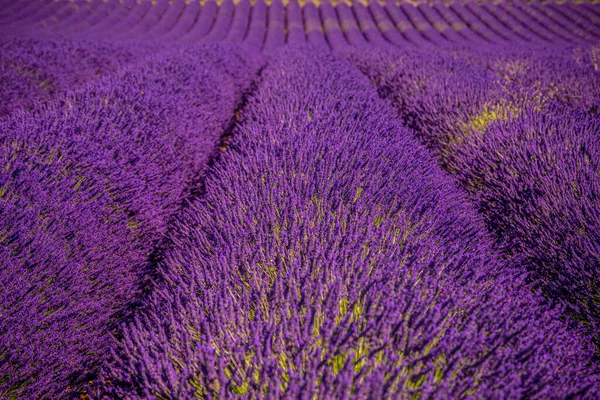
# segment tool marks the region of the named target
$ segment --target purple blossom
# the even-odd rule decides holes
[[[130,313],[140,294],[146,289],[152,257],[159,257],[169,222],[184,200],[200,183],[204,172],[245,91],[252,81],[259,65],[257,57],[224,45],[211,45],[147,58],[121,73],[103,79],[78,92],[67,92],[31,112],[16,112],[1,123],[0,215],[2,219],[0,257],[0,284],[4,289],[0,297],[0,383],[0,394],[9,396],[61,398],[67,396],[69,382],[79,384],[94,374],[114,341],[112,335],[119,320]]]
[[[592,3],[347,1],[251,0],[0,0],[0,397],[9,399],[216,398],[467,398],[599,399],[600,293],[599,118],[600,6]]]
[[[229,148],[206,179],[205,194],[192,202],[170,234],[174,245],[160,265],[160,276],[142,311],[124,330],[121,345],[108,372],[112,396],[132,398],[253,397],[410,397],[516,397],[555,398],[592,393],[594,381],[588,364],[592,351],[575,331],[568,331],[548,304],[527,285],[516,269],[500,260],[475,210],[414,137],[361,74],[343,59],[311,47],[286,49],[273,56],[262,73],[256,92],[249,99]]]
[[[598,302],[598,275],[600,271],[600,211],[597,200],[599,192],[597,175],[600,156],[597,137],[599,127],[597,118],[585,114],[596,114],[599,97],[595,94],[595,72],[575,65],[565,57],[527,57],[518,52],[484,57],[471,63],[439,55],[433,56],[422,53],[388,53],[365,55],[355,53],[349,56],[376,82],[381,95],[392,100],[405,123],[414,128],[421,139],[438,157],[441,164],[458,179],[474,200],[507,257],[532,272],[531,278],[550,298],[563,304],[576,321],[581,321],[591,329],[598,344],[600,313]],[[541,71],[530,66],[543,64],[548,69]],[[491,72],[477,68],[476,64],[487,65]],[[590,81],[589,91],[584,91],[581,84]],[[452,55],[463,55],[469,52],[453,51]]]

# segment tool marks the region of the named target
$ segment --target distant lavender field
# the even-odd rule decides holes
[[[101,0],[0,0],[0,399],[561,399],[599,399],[600,393],[600,2],[461,1]]]

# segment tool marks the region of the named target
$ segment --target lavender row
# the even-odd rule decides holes
[[[95,0],[79,6],[68,2],[52,2],[63,5],[64,11],[51,8],[38,7],[33,16],[26,7],[21,12],[22,18],[18,14],[8,18],[2,32],[15,36],[65,38],[82,38],[96,40],[115,40],[132,39],[199,42],[211,28],[212,16],[218,7],[214,1],[207,1],[203,7],[198,1],[187,4],[184,0],[151,2],[145,1],[138,3],[134,0],[124,2]]]
[[[470,50],[456,50],[449,54],[455,57],[459,58],[476,67],[489,71],[509,90],[513,88],[519,92],[527,92],[527,94],[539,109],[549,102],[557,102],[573,109],[579,109],[591,115],[597,115],[600,111],[600,76],[594,63],[594,59],[599,53],[599,47],[591,47],[581,46],[560,51],[555,48],[542,48],[534,52],[523,49],[515,49],[499,51],[479,50],[476,54]]]
[[[600,32],[596,26],[600,17],[583,5],[569,5],[526,3],[522,1],[493,3],[468,2],[464,3],[388,2],[383,5],[377,2],[338,2],[334,7],[329,3],[302,2],[302,6],[295,0],[283,4],[280,0],[271,1],[269,6],[262,0],[255,2],[244,1],[234,5],[233,0],[203,2],[132,0],[106,2],[98,0],[77,4],[71,2],[45,0],[40,4],[8,7],[0,30],[20,35],[35,36],[44,35],[75,36],[98,39],[144,39],[187,42],[220,41],[230,36],[237,40],[245,34],[253,47],[273,48],[273,43],[266,44],[265,33],[272,28],[267,14],[273,13],[273,28],[279,44],[297,42],[296,34],[287,35],[278,28],[280,22],[290,31],[299,27],[304,38],[317,46],[329,46],[323,34],[328,28],[325,22],[330,7],[342,23],[342,30],[350,42],[367,41],[371,46],[426,47],[434,46],[453,47],[457,46],[478,47],[517,45],[528,47],[552,45],[565,46],[587,45],[600,40]],[[261,32],[244,31],[243,28],[252,25]],[[357,41],[356,32],[361,36]],[[298,21],[296,8],[300,14]]]
[[[475,210],[408,129],[403,128],[386,101],[381,100],[366,78],[341,57],[311,47],[289,48],[274,55],[262,73],[256,93],[249,99],[229,148],[207,178],[205,194],[191,204],[172,232],[173,247],[160,267],[161,276],[144,309],[127,328],[108,375],[116,397],[131,398],[255,398],[287,398],[490,397],[564,398],[570,396],[593,396],[593,376],[588,364],[592,351],[574,331],[567,331],[542,298],[523,285],[523,279],[499,258]]]
[[[161,255],[154,250],[162,244],[169,222],[189,194],[190,186],[197,185],[241,99],[242,93],[247,90],[260,64],[260,58],[224,45],[211,45],[151,57],[119,74],[104,78],[80,91],[63,94],[31,112],[16,112],[1,123],[0,152],[0,218],[3,222],[0,232],[0,328],[0,396],[31,398],[63,398],[76,391],[78,385],[94,375],[109,352],[117,322],[128,315],[133,304],[146,288],[148,268],[152,258]]]
[[[442,165],[457,178],[475,201],[508,257],[518,261],[532,273],[532,278],[552,299],[560,301],[574,318],[589,326],[597,342],[600,332],[599,284],[600,262],[600,211],[597,200],[600,190],[598,179],[600,152],[597,137],[599,126],[596,117],[599,102],[596,73],[558,58],[552,64],[546,56],[533,57],[495,56],[486,60],[497,72],[502,71],[500,81],[495,75],[462,60],[422,54],[375,53],[365,56],[355,54],[353,58],[363,71],[377,84],[381,95],[392,100],[406,124],[415,128],[424,143],[437,154]],[[543,70],[531,67],[545,65]]]
[[[81,88],[86,83],[117,72],[126,65],[131,63],[151,52],[161,51],[165,46],[145,42],[130,44],[74,40],[21,39],[13,37],[9,38],[0,38],[0,82],[0,96],[2,100],[0,107],[0,117],[20,108],[31,109],[36,102],[47,100],[62,92]]]

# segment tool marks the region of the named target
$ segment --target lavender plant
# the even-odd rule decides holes
[[[225,45],[210,45],[189,50],[150,57],[130,69],[92,84],[81,91],[66,93],[34,111],[15,113],[1,123],[0,154],[2,169],[0,173],[0,266],[0,317],[0,392],[2,396],[32,398],[59,398],[68,396],[68,384],[78,384],[97,373],[98,366],[109,352],[117,322],[128,315],[138,296],[147,288],[148,264],[163,240],[170,220],[189,193],[191,183],[198,184],[244,92],[249,86],[259,66],[260,59]]]
[[[126,65],[133,62],[151,51],[160,51],[162,45],[143,43],[129,46],[110,43],[103,43],[65,39],[61,40],[23,39],[11,37],[0,40],[0,95],[2,99],[0,106],[0,117],[20,108],[32,108],[37,101],[50,99],[55,94],[80,88],[87,82],[99,79],[99,77],[113,74]]]
[[[160,266],[161,276],[143,311],[124,330],[124,337],[108,372],[114,396],[130,398],[257,397],[377,398],[388,397],[499,397],[560,398],[570,396],[593,396],[595,375],[588,364],[592,351],[577,332],[567,330],[544,300],[524,284],[517,271],[500,260],[475,210],[414,137],[359,72],[337,56],[310,47],[285,49],[272,58],[263,72],[256,92],[249,100],[231,144],[206,181],[205,195],[192,202],[171,234],[175,245]]]
[[[364,57],[356,53],[352,59],[377,83],[381,95],[393,101],[406,124],[414,128],[424,143],[435,152],[445,169],[455,175],[477,203],[488,225],[509,258],[518,261],[533,274],[532,279],[553,299],[562,303],[575,318],[589,326],[598,341],[600,315],[598,308],[599,241],[600,213],[597,206],[598,143],[596,139],[598,128],[597,121],[581,112],[598,99],[572,86],[568,91],[549,91],[544,79],[538,87],[530,83],[524,68],[514,75],[524,78],[498,82],[494,75],[457,59],[421,54],[374,54]],[[571,73],[551,70],[543,75],[558,77],[565,76],[567,82],[575,80]]]
[[[599,119],[600,6],[586,3],[378,1],[222,0],[0,0],[0,399],[359,398],[468,398],[599,399],[600,297]]]

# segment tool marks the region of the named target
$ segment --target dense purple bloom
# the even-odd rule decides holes
[[[525,92],[529,97],[528,102],[535,102],[537,107],[542,107],[549,102],[557,101],[571,108],[581,109],[587,113],[593,115],[600,113],[600,76],[593,66],[589,64],[593,55],[593,48],[576,48],[572,50],[540,49],[535,51],[519,49],[506,50],[498,52],[488,50],[475,52],[469,49],[457,50],[449,52],[450,56],[463,60],[476,67],[492,72],[498,79],[501,84],[519,92]]]
[[[593,109],[600,99],[592,91],[587,92],[579,85],[587,79],[593,83],[593,70],[581,75],[581,81],[577,81],[573,72],[559,68],[569,62],[546,63],[547,72],[538,75],[519,63],[534,63],[535,57],[525,59],[496,57],[489,60],[489,65],[514,63],[521,68],[505,70],[511,78],[497,80],[493,74],[459,60],[423,54],[374,54],[363,56],[357,53],[350,56],[377,84],[383,96],[392,99],[405,122],[416,129],[423,142],[433,149],[444,167],[458,178],[476,202],[488,225],[509,257],[522,263],[548,295],[564,304],[576,319],[590,325],[597,342],[600,331],[599,287],[600,259],[600,210],[598,206],[600,149],[598,139],[600,127],[597,118],[587,117],[580,109],[595,115]]]
[[[0,173],[0,218],[3,222],[0,232],[0,285],[4,288],[0,295],[0,393],[5,396],[64,398],[68,382],[77,382],[94,373],[111,345],[115,324],[145,287],[147,267],[155,247],[161,244],[169,222],[192,187],[197,185],[244,93],[254,79],[260,59],[225,45],[211,45],[148,58],[123,72],[103,79],[78,92],[67,92],[31,112],[16,112],[1,124],[0,157],[3,167]]]
[[[254,95],[249,99],[229,148],[206,180],[205,194],[192,203],[170,234],[174,245],[161,265],[161,276],[142,313],[124,331],[124,337],[109,374],[116,396],[132,398],[253,397],[344,397],[376,398],[393,396],[562,398],[589,392],[594,382],[588,364],[592,352],[574,331],[567,332],[554,311],[524,283],[515,270],[499,260],[476,212],[442,171],[360,73],[343,59],[309,47],[281,51],[267,64]]]
[[[527,265],[534,269],[545,289],[552,298],[564,299],[569,311],[591,325],[597,336],[600,331],[600,206],[600,196],[600,142],[597,135],[600,131],[600,121],[561,107],[550,107],[542,113],[526,112],[517,118],[492,123],[484,132],[476,131],[456,150],[456,162],[451,166],[479,204],[491,227],[507,236],[511,244],[506,249],[513,255],[526,258]]]
[[[135,61],[146,53],[159,50],[161,45],[139,44],[128,46],[106,42],[93,42],[73,40],[57,40],[23,39],[11,37],[0,39],[0,116],[20,107],[31,108],[36,101],[49,99],[53,94],[80,88],[88,81],[98,80],[100,76],[109,75],[116,72],[124,66]]]
[[[466,0],[461,2],[346,0],[0,0],[0,399],[209,398],[467,398],[600,398],[600,255],[600,4]]]

